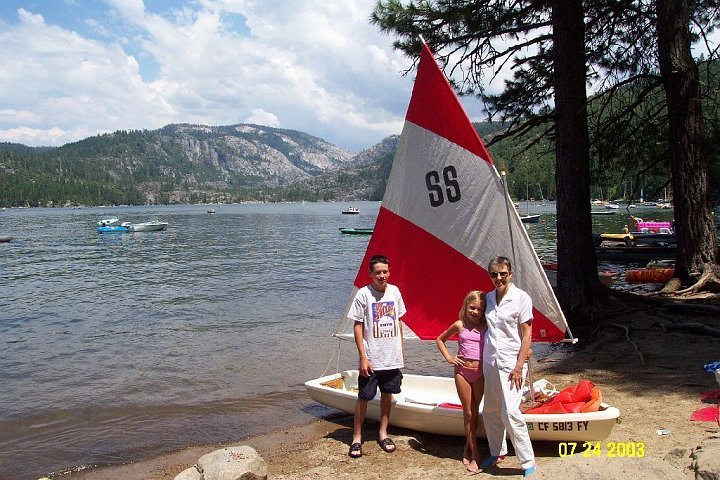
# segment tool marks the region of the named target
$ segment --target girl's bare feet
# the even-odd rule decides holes
[[[466,444],[464,450],[462,462],[466,467],[471,463],[472,456],[470,446]]]

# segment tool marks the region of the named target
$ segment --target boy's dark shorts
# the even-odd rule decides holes
[[[401,387],[403,375],[400,369],[393,369],[389,370],[375,371],[369,377],[359,376],[358,381],[359,392],[357,397],[362,400],[372,400],[376,395],[378,387],[382,393],[386,393],[397,394],[401,392]]]

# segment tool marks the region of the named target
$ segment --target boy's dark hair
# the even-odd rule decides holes
[[[382,255],[375,255],[373,256],[372,256],[369,262],[369,269],[372,273],[375,264],[380,263],[386,264],[389,268],[390,264],[389,260],[386,256]]]

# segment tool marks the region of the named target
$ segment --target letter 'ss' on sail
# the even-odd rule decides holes
[[[424,45],[406,118],[373,233],[356,277],[348,305],[336,335],[343,336],[352,332],[352,325],[345,316],[356,290],[371,282],[367,263],[372,255],[381,254],[390,258],[390,282],[400,288],[408,311],[403,319],[407,327],[421,339],[434,339],[456,320],[465,295],[470,290],[492,291],[494,287],[487,272],[488,263],[495,256],[502,255],[511,258],[515,284],[529,294],[533,301],[533,341],[548,342],[567,341],[570,333],[564,316],[520,218],[508,198],[501,179],[488,152],[455,93],[436,62],[428,46]]]

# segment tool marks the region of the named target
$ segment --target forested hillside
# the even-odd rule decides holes
[[[246,201],[311,201],[381,199],[399,137],[391,136],[356,155],[302,132],[252,125],[212,127],[196,125],[170,125],[158,130],[120,131],[96,136],[55,148],[33,148],[15,144],[0,144],[0,206],[55,206],[188,203],[228,203]],[[496,124],[487,124],[482,127],[487,133],[503,128]]]
[[[212,127],[196,125],[170,125],[158,130],[120,131],[96,136],[59,147],[31,147],[0,142],[0,206],[56,206],[191,203],[227,203],[247,201],[301,201],[381,200],[397,145],[398,135],[391,136],[356,155],[302,132],[251,125]],[[506,128],[499,122],[474,124],[486,144],[498,170],[507,172],[508,189],[513,199],[555,199],[554,147],[551,141],[532,132],[523,137],[495,141],[496,135]],[[637,200],[639,187],[633,175],[640,163],[635,157],[642,153],[627,148],[624,156],[595,157],[595,197],[608,199],[629,198],[633,191]],[[667,166],[660,160],[643,171],[645,199],[662,194],[668,179]],[[713,162],[713,178],[719,178],[718,162]]]
[[[196,125],[171,125],[155,131],[121,131],[92,137],[56,148],[33,148],[12,144],[0,144],[0,206],[17,206],[234,202],[253,199],[264,200],[295,182],[352,165],[352,153],[302,132],[251,125],[212,127]]]

